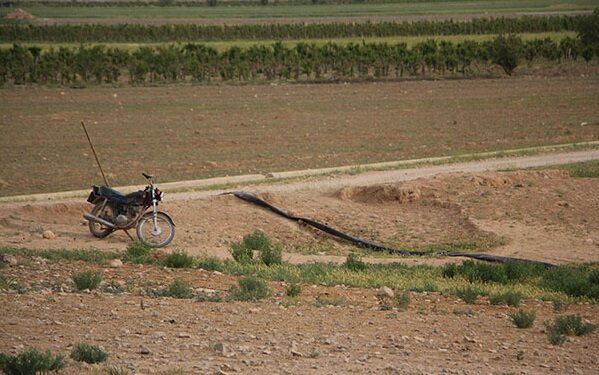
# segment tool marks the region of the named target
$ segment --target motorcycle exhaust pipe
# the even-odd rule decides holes
[[[84,213],[83,216],[85,219],[99,223],[112,229],[116,228],[115,227],[115,225],[103,219],[93,215],[90,213]]]

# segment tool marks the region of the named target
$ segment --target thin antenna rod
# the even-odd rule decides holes
[[[92,151],[103,178],[106,185],[110,186],[105,175],[97,155],[85,125],[83,121],[81,121],[81,124],[83,128]]]

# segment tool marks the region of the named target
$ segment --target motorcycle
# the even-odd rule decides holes
[[[89,212],[83,215],[88,221],[90,233],[98,238],[103,238],[117,230],[124,230],[131,239],[128,229],[135,227],[138,239],[152,247],[159,248],[168,245],[175,236],[175,224],[171,217],[166,213],[157,210],[158,202],[162,201],[164,194],[153,183],[153,176],[142,173],[149,183],[144,189],[125,195],[107,186],[93,185],[87,201],[94,204],[94,208]]]

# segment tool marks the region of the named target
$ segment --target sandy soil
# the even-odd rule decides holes
[[[381,311],[374,290],[304,285],[296,305],[285,300],[283,283],[270,283],[271,296],[260,303],[216,302],[143,297],[134,292],[121,294],[74,293],[69,280],[73,272],[93,268],[103,269],[103,282],[132,283],[139,287],[165,285],[176,277],[186,280],[197,290],[224,293],[237,282],[234,276],[200,270],[172,270],[132,264],[114,268],[22,257],[17,266],[5,268],[2,274],[26,285],[36,285],[36,291],[23,294],[0,290],[0,310],[6,317],[0,325],[0,351],[18,352],[33,347],[67,354],[76,341],[98,344],[111,354],[110,363],[132,369],[135,374],[162,373],[179,369],[184,373],[218,374],[381,373],[394,374],[451,373],[594,374],[599,366],[595,347],[599,334],[569,338],[563,346],[550,346],[542,322],[557,315],[549,302],[526,300],[521,307],[537,310],[536,326],[525,331],[514,327],[507,316],[514,308],[491,305],[482,297],[473,305],[435,293],[412,293],[408,311]],[[480,251],[560,263],[599,261],[599,183],[596,179],[572,178],[561,170],[492,172],[455,172],[405,181],[332,188],[308,188],[340,177],[330,176],[320,180],[309,179],[292,191],[269,191],[268,186],[254,187],[264,199],[297,215],[308,216],[354,234],[391,245],[414,247],[474,243]],[[175,218],[178,232],[174,243],[165,250],[183,249],[192,254],[228,257],[229,244],[256,230],[263,230],[269,237],[285,245],[285,258],[294,262],[344,260],[349,246],[230,196],[187,197],[180,195],[161,207]],[[65,202],[6,204],[0,205],[0,245],[33,248],[79,248],[124,249],[129,242],[124,234],[115,234],[102,241],[91,237],[81,215],[91,207],[84,202]],[[597,304],[573,304],[566,311],[596,322],[599,311]],[[73,363],[64,373],[92,373],[98,369]],[[343,300],[338,306],[318,306],[313,302],[318,297]],[[41,237],[44,230],[51,230],[58,236],[50,241]],[[400,259],[406,262],[439,262],[443,259]],[[305,254],[310,246],[315,254]]]

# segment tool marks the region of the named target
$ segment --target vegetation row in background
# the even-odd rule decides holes
[[[225,6],[251,6],[280,5],[284,6],[303,5],[314,5],[361,4],[413,4],[430,3],[479,2],[489,2],[486,0],[108,0],[104,1],[100,0],[16,0],[13,5],[23,7],[29,6],[68,7],[109,7],[120,6],[125,7],[148,6]]]
[[[82,84],[121,83],[139,84],[161,82],[190,82],[277,80],[336,81],[342,79],[382,79],[432,75],[436,76],[477,73],[484,67],[496,64],[502,67],[507,74],[511,74],[523,58],[530,62],[541,59],[557,63],[566,60],[576,60],[580,55],[587,61],[597,55],[599,44],[586,44],[579,39],[565,37],[559,43],[549,39],[525,41],[514,35],[499,35],[494,40],[482,42],[468,41],[455,44],[447,41],[438,42],[432,39],[417,44],[410,48],[404,43],[393,45],[385,43],[352,43],[345,45],[330,43],[320,46],[303,42],[289,48],[279,42],[269,45],[255,45],[247,49],[232,47],[220,54],[216,49],[200,44],[170,45],[151,47],[144,46],[132,52],[96,45],[89,47],[68,48],[64,47],[43,51],[38,47],[26,47],[15,45],[9,49],[0,49],[0,84]]]
[[[578,30],[580,24],[588,21],[592,16],[526,16],[518,18],[483,18],[460,22],[452,20],[403,22],[302,24],[218,25],[206,25],[184,24],[155,26],[136,24],[114,25],[23,25],[15,24],[0,27],[0,42],[10,43],[19,42],[91,43],[203,41],[234,40],[271,40],[370,37],[441,35],[460,35],[571,31]]]

